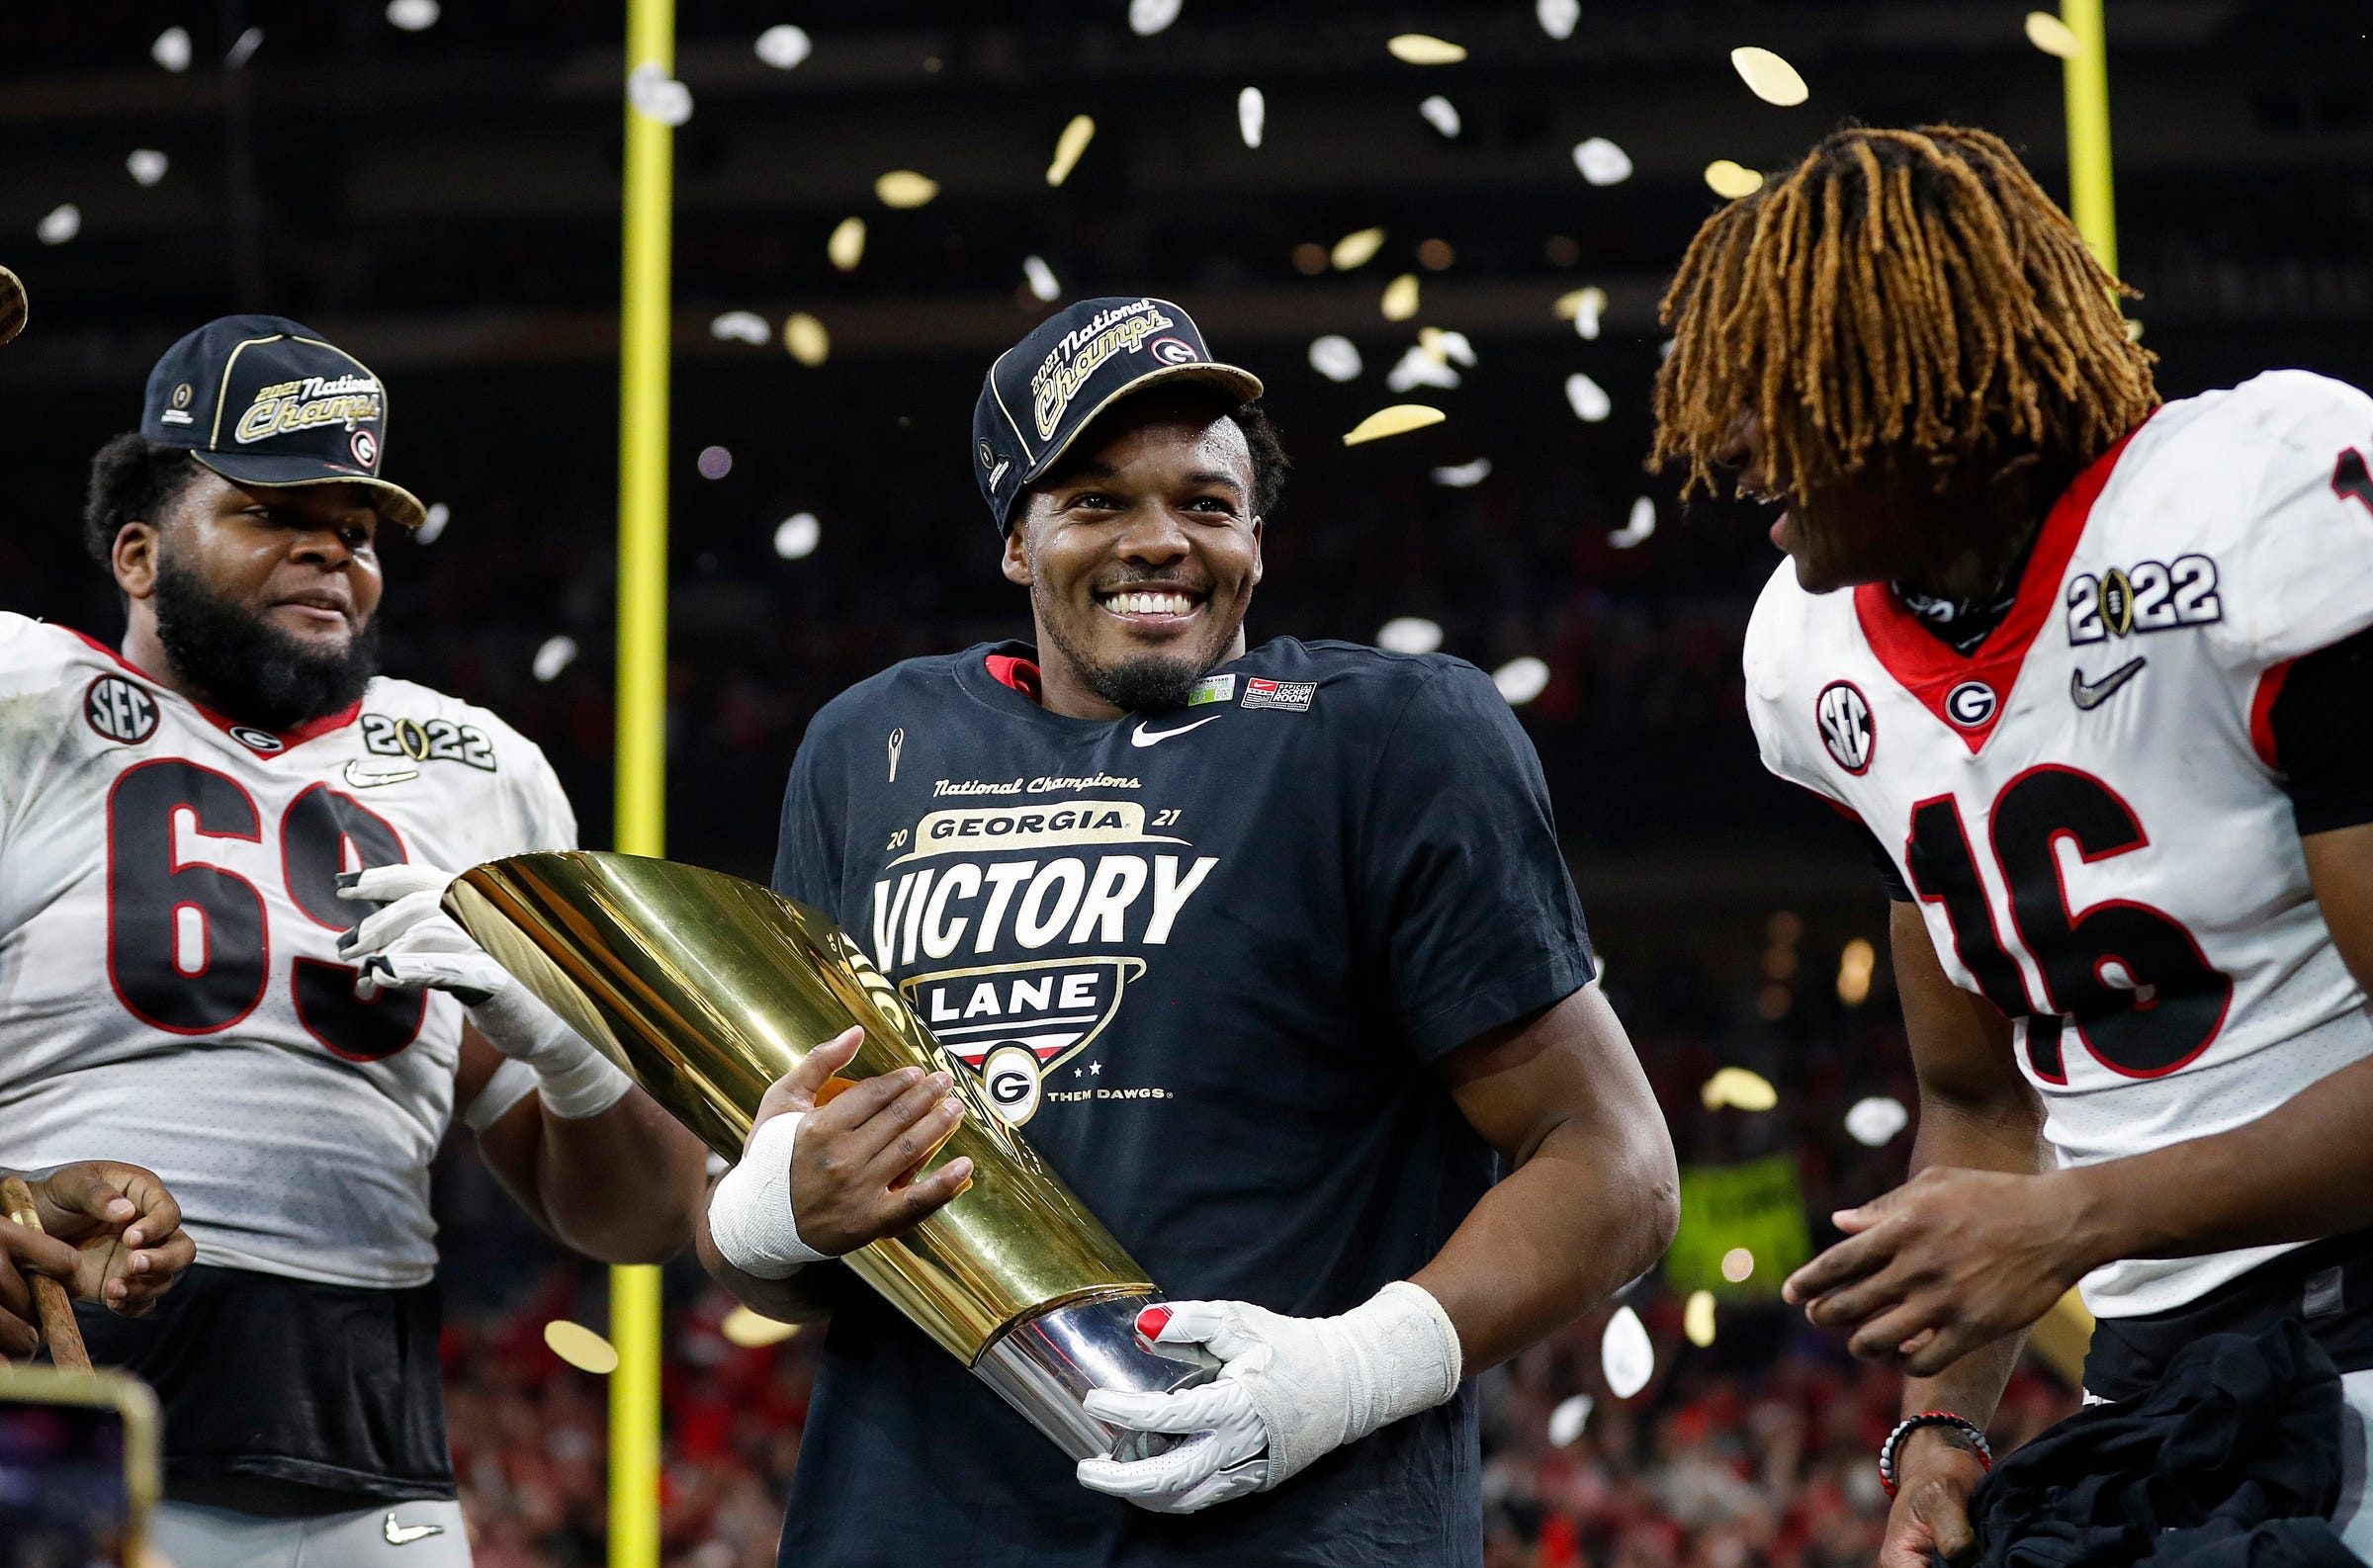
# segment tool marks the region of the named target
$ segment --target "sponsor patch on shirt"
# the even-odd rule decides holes
[[[1237,680],[1235,672],[1204,677],[1193,689],[1187,700],[1187,706],[1192,706],[1228,702],[1234,699]]]
[[[1249,677],[1239,706],[1245,709],[1278,709],[1305,713],[1311,707],[1316,687],[1316,682],[1286,682]]]

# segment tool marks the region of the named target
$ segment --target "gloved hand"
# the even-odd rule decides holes
[[[1097,1389],[1084,1401],[1088,1414],[1119,1427],[1186,1436],[1186,1441],[1142,1460],[1088,1459],[1076,1467],[1081,1484],[1157,1513],[1186,1514],[1282,1483],[1324,1454],[1403,1417],[1448,1401],[1457,1390],[1462,1350],[1449,1316],[1429,1292],[1410,1281],[1395,1281],[1351,1313],[1324,1319],[1289,1318],[1242,1301],[1186,1301],[1149,1308],[1139,1317],[1138,1331],[1159,1344],[1201,1344],[1226,1363],[1211,1382],[1171,1394]]]
[[[339,938],[339,953],[363,971],[357,990],[367,998],[381,988],[441,990],[463,1002],[472,1020],[499,1053],[534,1070],[543,1102],[564,1119],[581,1119],[605,1111],[632,1088],[632,1080],[522,986],[441,910],[440,901],[454,874],[430,865],[407,863],[339,874],[338,898],[382,905]]]

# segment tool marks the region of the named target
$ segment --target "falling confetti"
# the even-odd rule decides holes
[[[1420,345],[1428,353],[1446,361],[1452,361],[1470,368],[1476,364],[1476,354],[1469,339],[1461,332],[1431,327],[1420,328],[1419,337]]]
[[[1438,467],[1432,470],[1430,477],[1435,483],[1449,487],[1465,488],[1479,484],[1492,471],[1488,458],[1478,458],[1465,465]]]
[[[1447,417],[1441,410],[1427,405],[1405,403],[1388,406],[1366,417],[1343,437],[1343,444],[1347,446],[1365,443],[1401,434],[1441,422]]]
[[[1150,36],[1160,33],[1174,23],[1181,12],[1182,0],[1131,0],[1128,13],[1129,25],[1133,33],[1142,36]]]
[[[1625,528],[1610,532],[1607,539],[1611,547],[1621,550],[1635,548],[1654,535],[1656,527],[1656,511],[1653,499],[1645,494],[1635,498],[1629,509]]]
[[[635,112],[654,122],[672,128],[685,124],[692,114],[692,96],[685,85],[669,76],[665,68],[657,62],[647,61],[631,71],[628,80],[628,100]]]
[[[1577,25],[1580,13],[1579,0],[1536,0],[1536,19],[1545,34],[1554,40],[1563,41],[1571,37]]]
[[[1431,619],[1419,617],[1395,617],[1378,630],[1375,646],[1387,652],[1408,654],[1422,654],[1439,651],[1444,641],[1443,628]]]
[[[37,223],[36,234],[40,242],[48,245],[58,245],[70,241],[78,234],[81,224],[81,217],[78,207],[69,202],[55,207]]]
[[[1552,1446],[1569,1446],[1581,1437],[1595,1402],[1589,1394],[1575,1394],[1561,1401],[1551,1412],[1545,1432]]]
[[[1059,282],[1049,265],[1040,256],[1032,255],[1024,258],[1023,269],[1026,285],[1032,297],[1042,303],[1052,303],[1061,293]]]
[[[1605,390],[1586,374],[1576,373],[1566,378],[1565,389],[1567,399],[1577,417],[1587,422],[1597,422],[1606,419],[1612,410],[1612,401]]]
[[[1462,378],[1439,350],[1421,344],[1410,347],[1386,377],[1387,390],[1397,393],[1412,391],[1419,387],[1454,389],[1461,385]]]
[[[1066,126],[1059,138],[1045,176],[1048,187],[1060,187],[1069,176],[1095,134],[1096,127],[1094,120],[1086,115],[1076,115]]]
[[[1761,100],[1780,107],[1793,107],[1805,103],[1810,92],[1802,78],[1789,62],[1773,51],[1756,46],[1743,46],[1731,49],[1731,62],[1750,90]]]
[[[1849,940],[1841,951],[1836,990],[1839,1000],[1848,1006],[1859,1006],[1868,999],[1876,965],[1876,953],[1872,943],[1860,937]]]
[[[1701,1348],[1709,1347],[1715,1339],[1715,1321],[1714,1300],[1711,1291],[1701,1289],[1691,1293],[1685,1304],[1683,1318],[1684,1335],[1692,1345]]]
[[[779,524],[774,534],[773,547],[778,558],[785,560],[799,560],[813,554],[820,542],[821,532],[820,521],[813,513],[804,511],[792,515]]]
[[[812,42],[805,30],[795,25],[783,24],[766,28],[754,42],[754,51],[762,63],[777,69],[792,69],[805,61],[812,53]]]
[[[1240,134],[1247,148],[1260,148],[1264,137],[1266,109],[1264,94],[1259,87],[1246,86],[1238,95],[1237,110]]]
[[[535,679],[541,682],[548,682],[554,679],[573,661],[579,653],[578,647],[572,638],[561,634],[549,639],[539,647],[532,660],[531,669]]]
[[[185,29],[176,26],[164,30],[152,43],[150,52],[152,59],[166,71],[177,73],[187,70],[194,52],[190,37]]]
[[[765,319],[753,312],[746,310],[731,310],[712,318],[710,329],[713,338],[722,341],[738,341],[753,345],[764,345],[772,334]]]
[[[895,170],[878,177],[874,188],[877,199],[885,206],[901,210],[921,208],[935,198],[939,190],[938,184],[926,176],[911,170]]]
[[[1433,95],[1420,102],[1419,111],[1422,117],[1446,138],[1455,138],[1460,134],[1461,121],[1457,109],[1445,96]]]
[[[1608,301],[1604,290],[1596,286],[1588,286],[1560,297],[1555,305],[1556,314],[1575,323],[1577,336],[1593,341],[1600,336],[1603,316]]]
[[[2033,46],[2046,53],[2065,59],[2075,58],[2081,51],[2081,44],[2075,34],[2059,17],[2043,12],[2031,12],[2026,15],[2024,25],[2025,35]]]
[[[1593,136],[1577,144],[1572,151],[1573,160],[1584,179],[1593,186],[1611,186],[1627,179],[1633,171],[1633,164],[1624,149],[1607,137]]]
[[[1718,1069],[1703,1086],[1701,1095],[1704,1106],[1710,1110],[1728,1107],[1751,1112],[1768,1111],[1777,1105],[1778,1095],[1773,1086],[1761,1076],[1745,1068],[1731,1066]]]
[[[800,1326],[781,1322],[757,1313],[746,1306],[737,1306],[721,1323],[720,1332],[729,1344],[745,1349],[759,1349],[785,1342],[800,1333]]]
[[[1550,674],[1549,666],[1537,656],[1525,655],[1510,661],[1494,671],[1492,677],[1495,686],[1510,706],[1521,706],[1537,698],[1546,687]]]
[[[1846,1131],[1859,1143],[1875,1149],[1890,1142],[1909,1124],[1909,1112],[1900,1101],[1890,1096],[1870,1096],[1857,1101],[1847,1112],[1844,1123]]]
[[[2145,323],[2139,319],[2128,319],[2125,324],[2125,333],[2130,342],[2140,343],[2144,335]]]
[[[1467,56],[1467,49],[1457,44],[1429,35],[1417,34],[1402,34],[1387,41],[1387,49],[1397,59],[1413,65],[1445,65],[1463,61]]]
[[[1400,321],[1409,319],[1415,315],[1419,306],[1419,284],[1415,274],[1404,274],[1395,277],[1385,290],[1380,303],[1381,313],[1387,320]]]
[[[411,535],[415,543],[423,545],[434,543],[441,535],[449,524],[451,515],[449,506],[442,502],[434,502],[427,506],[422,524]]]
[[[1387,235],[1383,227],[1370,227],[1346,234],[1335,243],[1330,254],[1330,265],[1340,271],[1352,270],[1363,265],[1377,253]]]
[[[1751,195],[1762,187],[1765,177],[1759,172],[1745,167],[1729,159],[1718,159],[1705,167],[1704,176],[1707,185],[1718,195],[1733,200]]]
[[[798,312],[787,318],[784,324],[782,335],[785,348],[795,360],[804,366],[814,367],[824,365],[830,356],[831,344],[828,331],[817,317],[805,312]]]
[[[260,28],[251,27],[243,31],[225,53],[224,64],[226,69],[236,70],[244,67],[251,59],[263,42],[264,34]]]
[[[441,17],[441,8],[437,0],[389,0],[385,15],[391,25],[407,32],[421,32],[433,27]]]
[[[1719,1270],[1725,1280],[1732,1283],[1742,1283],[1754,1274],[1755,1262],[1752,1252],[1743,1247],[1736,1247],[1727,1251],[1720,1260]]]
[[[590,1329],[571,1321],[554,1320],[547,1323],[543,1334],[546,1344],[561,1359],[581,1370],[598,1375],[606,1375],[616,1370],[620,1359],[618,1351],[606,1338]]]
[[[1645,1388],[1654,1371],[1654,1352],[1645,1329],[1635,1312],[1626,1304],[1613,1313],[1603,1334],[1601,1350],[1602,1370],[1611,1392],[1620,1399],[1629,1399]]]
[[[1357,379],[1363,370],[1362,358],[1355,344],[1342,335],[1328,334],[1315,339],[1309,344],[1308,357],[1312,369],[1332,382],[1347,383]]]
[[[866,224],[861,217],[849,217],[836,225],[828,241],[828,258],[835,269],[842,272],[853,271],[860,263],[866,243]]]
[[[712,480],[722,479],[731,473],[734,461],[730,450],[717,445],[702,448],[696,459],[696,471],[705,479]]]
[[[169,167],[169,158],[161,150],[142,148],[129,154],[126,161],[127,170],[135,183],[143,187],[153,187],[161,181]]]

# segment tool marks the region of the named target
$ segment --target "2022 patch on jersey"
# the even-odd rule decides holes
[[[203,1261],[341,1285],[400,1288],[427,1282],[435,1263],[426,1170],[451,1115],[462,1007],[443,994],[386,992],[364,1002],[334,944],[365,907],[335,898],[338,871],[410,860],[460,869],[505,853],[574,846],[574,818],[542,753],[494,716],[410,682],[374,678],[354,709],[280,735],[229,722],[168,690],[98,644],[65,629],[0,613],[0,1021],[10,1045],[0,1064],[0,1165],[33,1170],[76,1159],[117,1158],[153,1169],[180,1200]]]
[[[2373,1049],[2373,1020],[2316,907],[2267,718],[2290,661],[2373,625],[2373,398],[2339,383],[2289,370],[2163,406],[2077,479],[2044,522],[2007,618],[1966,657],[1927,631],[1885,584],[1814,597],[1784,563],[1758,602],[1745,647],[1750,711],[1767,767],[1854,813],[1893,856],[1951,978],[2015,1018],[2019,1066],[2045,1098],[2048,1137],[2069,1165],[2133,1155],[2240,1126]],[[2184,1303],[2285,1249],[2259,1248],[2195,1259],[2115,1263],[2084,1281],[2087,1304],[2104,1317],[2152,1313]]]

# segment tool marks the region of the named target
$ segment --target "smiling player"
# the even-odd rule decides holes
[[[1215,363],[1176,304],[1124,297],[1072,305],[996,361],[976,410],[974,456],[1011,580],[1028,590],[1037,639],[902,663],[828,704],[801,743],[785,804],[775,887],[837,917],[914,1002],[951,1055],[1170,1292],[1209,1298],[1146,1312],[1140,1333],[1208,1346],[1227,1364],[1217,1381],[1180,1396],[1090,1395],[1090,1409],[1114,1426],[1186,1435],[1154,1459],[1072,1463],[902,1317],[816,1263],[911,1224],[956,1190],[963,1161],[902,1189],[888,1185],[952,1119],[943,1075],[872,1082],[814,1109],[816,1088],[855,1047],[844,1035],[776,1088],[741,1165],[717,1188],[703,1257],[744,1300],[780,1316],[835,1309],[790,1503],[782,1561],[817,1568],[949,1561],[978,1565],[1481,1563],[1475,1373],[1566,1323],[1652,1263],[1672,1234],[1676,1181],[1666,1131],[1621,1027],[1600,994],[1534,751],[1487,676],[1460,660],[1284,638],[1249,649],[1243,628],[1284,464],[1251,374]]]

